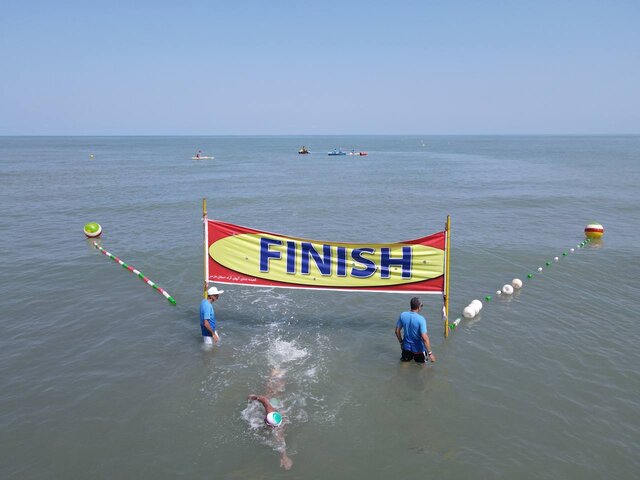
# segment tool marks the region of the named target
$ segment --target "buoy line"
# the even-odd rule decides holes
[[[595,239],[600,239],[604,233],[604,228],[599,224],[593,222],[585,227],[585,240],[559,255],[550,260],[545,262],[543,266],[538,267],[535,272],[528,273],[526,278],[529,280],[533,279],[536,274],[542,272],[547,268],[560,261],[560,259],[568,256],[576,250],[584,247],[590,243]],[[466,319],[471,319],[477,316],[483,307],[482,301],[478,299],[473,299],[463,310],[462,317],[458,317],[448,325],[451,330],[455,329],[460,323],[463,317]],[[510,284],[503,285],[500,289],[496,290],[495,295],[502,296],[509,296],[524,286],[524,282],[518,278],[514,278]],[[493,295],[486,295],[483,300],[488,303],[493,299]],[[508,260],[505,260],[523,269],[524,267]]]
[[[113,260],[137,276],[150,286],[161,293],[172,305],[176,305],[176,301],[165,290],[158,286],[139,271],[133,267],[127,264],[121,260],[117,257],[113,255],[100,246],[94,241],[94,245],[99,251]]]

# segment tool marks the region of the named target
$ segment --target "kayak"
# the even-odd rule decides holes
[[[216,158],[213,156],[194,156],[193,155],[192,160],[199,160],[212,159]]]

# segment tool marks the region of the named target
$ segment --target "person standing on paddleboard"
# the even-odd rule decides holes
[[[401,313],[396,324],[395,333],[402,349],[401,361],[406,362],[413,360],[418,363],[424,363],[427,357],[432,363],[436,361],[436,357],[431,350],[429,338],[427,332],[427,326],[426,319],[420,314],[423,304],[418,297],[413,297],[410,302],[411,311]]]

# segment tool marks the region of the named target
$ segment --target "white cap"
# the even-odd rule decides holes
[[[224,291],[216,289],[218,288],[214,286],[215,287],[210,287],[207,291],[208,296],[217,295],[224,293]]]
[[[277,427],[281,425],[282,423],[282,417],[280,413],[278,412],[270,412],[266,417],[265,422],[269,425],[273,427]]]

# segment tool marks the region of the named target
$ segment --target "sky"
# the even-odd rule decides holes
[[[446,1],[278,1],[100,1],[69,2],[0,0],[0,135],[234,135],[443,134],[640,134],[640,1],[545,1]]]

